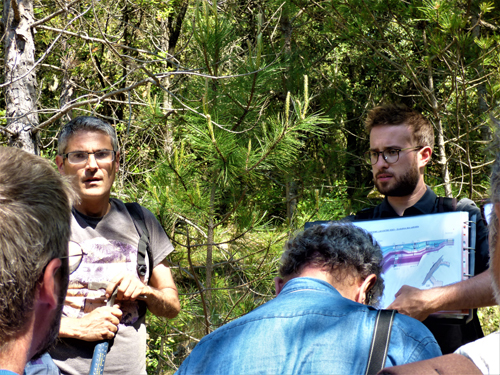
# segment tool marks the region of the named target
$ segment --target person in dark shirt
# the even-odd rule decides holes
[[[477,229],[475,260],[475,276],[467,280],[450,285],[423,290],[405,285],[396,294],[396,299],[388,308],[423,321],[435,336],[444,354],[451,353],[460,346],[484,336],[475,310],[472,322],[465,324],[452,324],[448,321],[433,317],[428,315],[439,311],[462,310],[494,305],[494,300],[487,267],[488,261],[488,232],[478,209],[473,202],[467,199],[461,200],[455,208],[443,208],[443,199],[436,196],[424,181],[424,169],[431,159],[434,143],[434,134],[432,125],[423,115],[403,105],[386,104],[372,109],[368,114],[366,121],[366,128],[370,138],[370,149],[366,153],[367,162],[371,164],[375,186],[381,194],[385,195],[384,201],[377,207],[359,212],[353,219],[374,219],[421,215],[455,210],[469,212],[470,218],[476,215]]]

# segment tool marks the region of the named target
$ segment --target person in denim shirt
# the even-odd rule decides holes
[[[225,325],[203,338],[178,370],[177,374],[214,374],[365,374],[377,310],[369,305],[376,303],[383,290],[383,281],[380,277],[382,254],[379,246],[367,232],[348,223],[333,223],[309,228],[286,243],[282,258],[281,277],[275,279],[277,297],[244,316]],[[442,354],[432,334],[423,324],[414,319],[397,313],[394,320],[386,363],[387,367],[432,358]]]

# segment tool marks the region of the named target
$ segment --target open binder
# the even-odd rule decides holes
[[[469,218],[469,212],[453,212],[375,220],[357,221],[352,223],[370,232],[382,248],[383,257],[382,276],[384,280],[385,287],[383,295],[380,301],[380,308],[386,308],[394,301],[396,292],[404,285],[408,285],[421,289],[427,289],[459,282],[473,276],[474,268],[474,258],[476,231],[475,222],[477,218]],[[435,315],[442,317],[462,318],[470,314],[469,310],[440,312]],[[329,223],[327,222],[307,223],[306,228],[312,225]]]

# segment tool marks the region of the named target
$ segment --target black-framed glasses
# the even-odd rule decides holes
[[[69,273],[72,274],[80,265],[82,261],[84,255],[88,254],[84,252],[82,248],[77,242],[73,241],[69,241],[68,246],[68,255],[66,256],[60,257],[58,258],[63,259],[68,258],[69,264]]]
[[[64,154],[62,154],[63,158],[67,158],[70,164],[80,164],[87,163],[89,155],[93,154],[95,159],[97,163],[109,163],[115,160],[116,151],[112,150],[101,150],[93,152],[79,151],[75,151]]]
[[[365,161],[369,164],[373,165],[377,163],[380,155],[381,154],[385,161],[389,164],[396,163],[399,159],[399,152],[407,150],[420,150],[425,146],[415,146],[417,147],[412,147],[400,149],[392,148],[387,149],[380,151],[370,150],[364,153]]]

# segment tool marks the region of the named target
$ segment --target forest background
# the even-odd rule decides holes
[[[96,115],[117,126],[121,152],[120,168],[113,194],[126,201],[138,201],[155,213],[177,248],[169,259],[180,293],[182,312],[173,321],[149,316],[148,373],[173,373],[201,337],[227,322],[241,316],[274,296],[273,282],[284,240],[309,221],[338,219],[378,202],[369,170],[362,157],[369,143],[362,124],[368,110],[383,102],[405,103],[426,115],[434,124],[436,139],[433,161],[427,169],[426,181],[440,196],[469,197],[477,202],[488,197],[490,165],[494,156],[488,148],[493,132],[490,116],[497,116],[500,91],[499,27],[500,1],[306,0],[230,0],[215,2],[200,0],[4,0],[1,26],[4,46],[0,130],[0,144],[18,146],[53,160],[57,151],[56,137],[61,125],[77,115]],[[487,332],[498,329],[498,308],[481,309],[483,326]]]

